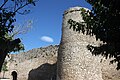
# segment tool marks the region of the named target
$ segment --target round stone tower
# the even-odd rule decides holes
[[[62,36],[60,45],[58,53],[58,63],[57,67],[58,75],[57,77],[61,80],[103,80],[102,77],[101,67],[100,64],[100,60],[99,56],[93,56],[87,48],[87,45],[90,44],[95,45],[97,46],[99,42],[98,40],[97,42],[94,36],[90,37],[91,36],[87,35],[73,31],[72,29],[69,29],[70,25],[68,24],[68,20],[71,19],[78,22],[84,21],[83,20],[81,16],[81,10],[80,12],[81,7],[74,7],[64,12],[63,18],[62,31]]]

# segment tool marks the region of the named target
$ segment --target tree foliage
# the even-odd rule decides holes
[[[117,69],[120,69],[120,48],[119,50],[120,46],[120,6],[119,4],[120,0],[86,0],[87,2],[91,4],[92,8],[92,10],[86,10],[82,8],[81,11],[81,13],[83,17],[84,22],[79,23],[74,21],[70,19],[68,22],[71,26],[70,28],[74,28],[72,29],[80,32],[80,30],[83,34],[86,30],[86,34],[88,35],[92,35],[90,36],[94,35],[96,36],[96,40],[100,39],[105,44],[103,44],[98,47],[90,45],[88,45],[88,49],[93,53],[91,54],[97,55],[101,55],[106,57],[106,59],[109,58],[114,57],[114,58],[111,62],[111,63],[116,62],[117,62]]]
[[[19,38],[15,39],[14,36],[9,35],[14,31],[14,26],[15,28],[14,24],[16,21],[16,17],[14,17],[18,14],[26,14],[31,10],[27,10],[25,7],[29,5],[31,5],[35,6],[35,2],[37,1],[31,0],[4,0],[0,1],[2,2],[0,5],[0,70],[1,72],[2,65],[7,54],[13,51],[16,52],[14,51],[18,51],[24,49],[23,45],[22,44],[20,39]]]
[[[7,61],[5,60],[2,66],[3,76],[4,79],[5,77],[4,76],[6,71],[8,71]]]

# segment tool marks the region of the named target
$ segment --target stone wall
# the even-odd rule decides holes
[[[9,62],[8,67],[9,72],[8,70],[5,74],[6,79],[7,78],[11,78],[9,79],[12,80],[12,76],[11,75],[12,71],[16,71],[18,75],[18,80],[46,80],[46,79],[48,80],[55,77],[56,75],[56,68],[57,70],[56,64],[57,56],[58,46],[47,46],[49,47],[34,49],[27,52],[21,53],[20,52],[19,56],[23,56],[18,59],[18,55],[12,55],[13,58],[11,59],[15,58],[14,60]],[[109,63],[110,59],[105,60],[107,59],[102,58],[101,61],[101,63],[102,64],[98,65],[102,67],[101,72],[102,70],[102,76],[103,80],[120,80],[120,71],[117,71],[116,68],[116,64],[114,64],[110,65]],[[39,52],[43,52],[41,56],[40,58],[40,56],[35,58],[34,57],[30,59],[28,57],[33,55],[35,54],[40,55],[41,53]],[[45,53],[46,53],[50,54],[47,56],[49,57],[45,56]],[[26,54],[26,60],[23,55]],[[59,78],[59,76],[57,80],[61,80]],[[53,56],[53,52],[55,52],[55,53]],[[53,57],[51,57],[51,55],[52,53]],[[46,50],[44,54],[44,51],[43,50]],[[48,50],[50,51],[47,51]],[[18,61],[15,61],[16,60]],[[22,60],[24,61],[21,61]]]
[[[91,37],[88,35],[87,35],[73,31],[72,29],[69,29],[70,25],[68,24],[68,20],[71,19],[78,22],[82,22],[83,20],[80,14],[81,14],[81,10],[80,12],[81,7],[75,7],[73,8],[68,9],[70,10],[65,11],[63,18],[62,33],[62,37],[58,53],[58,75],[60,78],[60,80],[103,80],[102,77],[102,73],[100,64],[100,60],[101,60],[99,56],[93,56],[87,48],[87,45],[90,44],[94,45],[98,45],[99,42],[100,44],[100,41],[96,41],[95,37]]]
[[[18,80],[56,80],[56,76],[58,76],[57,78],[57,80],[120,80],[120,71],[117,71],[116,68],[117,65],[115,63],[110,65],[109,63],[111,59],[107,59],[107,60],[101,56],[94,56],[87,50],[86,46],[89,44],[95,45],[98,46],[100,42],[101,41],[96,41],[94,36],[92,37],[85,35],[81,33],[80,34],[70,29],[69,28],[69,24],[67,23],[68,19],[72,19],[79,22],[79,21],[83,21],[81,16],[80,13],[80,7],[76,7],[72,8],[68,9],[70,10],[65,11],[63,18],[62,36],[61,40],[60,47],[58,45],[53,46],[51,45],[47,47],[35,49],[33,49],[29,51],[18,54],[16,54],[10,55],[11,59],[8,62],[8,70],[5,74],[6,79],[7,78],[11,78],[9,79],[12,80],[12,76],[11,75],[12,71],[16,71],[18,75]],[[57,55],[58,57],[58,63],[57,60]],[[57,70],[58,72],[56,72],[56,68]],[[58,73],[58,75],[57,74],[55,73]]]
[[[8,64],[8,70],[9,71],[5,72],[5,76],[6,78],[10,78],[10,80],[12,80],[11,72],[12,73],[14,71],[16,71],[18,75],[18,80],[40,80],[40,79],[44,80],[48,80],[49,77],[49,79],[55,75],[56,67],[55,68],[56,64],[57,58],[58,45],[52,46],[54,45],[49,45],[51,46],[41,48],[33,49],[29,51],[17,54],[14,54],[10,55],[11,59],[9,60],[7,66]],[[1,75],[2,77],[2,72]],[[35,76],[37,77],[34,77]]]
[[[116,64],[109,65],[109,63],[110,59],[107,60],[103,58],[103,57],[99,55],[100,56],[95,56],[91,54],[91,52],[87,49],[87,45],[90,44],[96,46],[100,46],[98,45],[103,43],[102,42],[98,40],[97,42],[95,36],[91,36],[76,32],[71,29],[69,29],[70,25],[68,24],[68,20],[71,19],[77,22],[83,22],[83,20],[81,16],[81,11],[79,10],[83,7],[74,7],[65,11],[64,15],[63,16],[62,34],[61,42],[59,47],[58,54],[58,65],[57,69],[58,73],[58,78],[59,76],[60,80],[116,80],[120,79],[120,76],[118,76],[120,73],[120,71],[117,71],[115,67],[116,67]],[[85,7],[84,9],[86,9]]]

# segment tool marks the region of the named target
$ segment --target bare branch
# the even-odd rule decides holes
[[[22,6],[21,6],[14,11],[15,14],[18,10],[19,10],[23,8],[29,4],[31,3],[27,3],[25,4]]]
[[[22,25],[16,25],[14,28],[13,32],[9,34],[11,37],[15,37],[16,35],[28,33],[26,32],[30,31],[31,27],[32,29],[32,23],[34,23],[30,20],[29,20]]]
[[[2,9],[2,7],[6,4],[8,0],[4,0],[6,1],[1,5],[0,9]]]
[[[30,4],[37,2],[38,1],[33,1],[32,3],[28,2],[25,3],[27,4],[22,5],[15,10],[14,13],[18,12],[19,10]]]
[[[15,1],[14,12],[16,10],[16,6],[17,4],[16,0]]]

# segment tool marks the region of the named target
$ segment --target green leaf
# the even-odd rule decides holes
[[[34,1],[32,0],[28,0],[29,3],[32,3]]]

